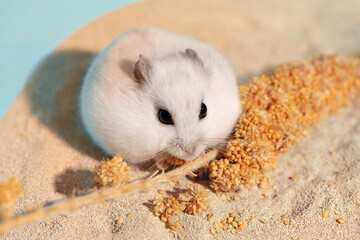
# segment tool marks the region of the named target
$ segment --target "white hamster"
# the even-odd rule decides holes
[[[138,27],[125,32],[112,41],[108,46],[97,55],[91,64],[83,80],[79,100],[79,112],[81,121],[86,132],[93,142],[106,153],[112,155],[119,154],[129,163],[138,163],[155,158],[161,154],[168,154],[184,160],[193,160],[202,152],[216,147],[225,141],[231,132],[241,112],[241,107],[234,73],[226,59],[212,46],[199,40],[152,27]]]

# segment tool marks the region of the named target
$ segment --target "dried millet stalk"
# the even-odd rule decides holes
[[[272,74],[253,78],[249,84],[242,86],[239,90],[243,107],[243,112],[235,128],[235,135],[228,143],[226,153],[220,160],[211,161],[208,168],[211,186],[214,190],[232,191],[257,184],[261,186],[268,186],[264,174],[272,167],[278,153],[285,152],[289,147],[297,144],[302,140],[311,126],[317,124],[328,114],[336,112],[341,107],[348,106],[360,90],[360,78],[359,73],[360,63],[358,58],[340,58],[335,56],[325,57],[321,56],[298,64],[283,65],[275,69]]]
[[[97,184],[101,186],[109,187],[119,185],[124,185],[126,182],[128,178],[128,173],[130,170],[130,168],[125,161],[124,163],[123,160],[121,156],[120,155],[116,155],[110,160],[106,160],[101,162],[101,166],[100,164],[96,169],[97,176],[95,176],[94,181]]]
[[[12,177],[7,180],[7,182],[0,184],[0,210],[2,219],[5,219],[11,216],[12,213],[18,198],[23,197],[25,196],[25,192],[22,188],[22,182],[20,182],[16,177]]]
[[[133,183],[129,183],[125,185],[120,185],[107,189],[101,189],[79,197],[72,196],[72,198],[60,201],[50,206],[39,207],[23,215],[17,215],[0,223],[0,235],[7,231],[16,227],[58,214],[64,212],[64,211],[75,210],[89,203],[96,201],[104,203],[106,199],[126,193],[138,190],[148,190],[157,183],[164,182],[168,182],[188,173],[192,173],[192,171],[202,166],[210,160],[215,158],[217,154],[217,150],[212,150],[206,154],[202,154],[195,160],[186,162],[184,165],[172,171],[158,175],[158,176],[147,178]]]

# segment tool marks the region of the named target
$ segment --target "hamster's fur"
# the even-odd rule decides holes
[[[188,160],[196,158],[202,151],[213,148],[224,142],[231,132],[241,112],[241,107],[234,73],[227,61],[215,48],[204,42],[185,36],[151,27],[139,27],[123,33],[115,39],[95,57],[84,78],[79,97],[79,112],[81,121],[86,132],[93,142],[106,153],[111,155],[120,154],[129,163],[137,163],[154,158],[162,153],[167,153],[181,159]],[[174,124],[163,124],[158,117],[159,109],[165,109],[171,114]],[[199,113],[203,102],[207,106],[207,116],[200,120]],[[141,64],[146,62],[148,69]],[[186,53],[185,49],[193,49]],[[135,76],[137,70],[140,76]]]

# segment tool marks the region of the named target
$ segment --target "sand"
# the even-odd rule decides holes
[[[70,195],[74,187],[83,195],[93,186],[93,169],[104,156],[88,141],[81,130],[77,117],[77,95],[82,76],[94,55],[120,33],[132,27],[140,25],[150,25],[193,36],[212,43],[228,58],[236,73],[239,85],[248,82],[251,76],[257,75],[278,64],[305,59],[313,56],[317,53],[356,54],[360,52],[359,1],[290,1],[270,0],[266,1],[204,0],[195,1],[185,0],[179,1],[156,0],[131,4],[103,16],[78,30],[59,45],[53,53],[41,62],[0,123],[0,182],[11,176],[17,176],[24,181],[26,196],[16,207],[16,213],[22,213],[27,202],[37,206],[50,205]],[[183,236],[187,239],[288,239],[294,237],[301,239],[360,239],[360,100],[352,105],[315,127],[303,143],[280,155],[275,168],[270,174],[274,179],[274,186],[266,190],[256,188],[235,193],[219,194],[211,192],[208,212],[194,216],[180,214],[181,229],[171,233],[149,209],[150,201],[159,196],[156,189],[173,190],[168,184],[159,184],[148,192],[134,192],[109,200],[107,206],[97,203],[87,205],[77,210],[32,223],[10,231],[0,238],[7,239],[176,239]],[[224,231],[212,237],[206,215],[214,212],[213,220],[219,221],[235,210],[243,213],[241,218],[246,220],[256,215],[256,220],[236,235]],[[184,188],[192,180],[183,176],[179,188]],[[134,173],[132,179],[149,174],[145,169]],[[287,219],[292,222],[288,226],[281,222],[283,214],[288,214]],[[124,218],[124,223],[120,227],[114,223],[118,218]],[[328,218],[322,218],[322,214],[327,209],[329,213]],[[345,224],[336,223],[337,218],[344,218]],[[133,218],[127,218],[126,213],[133,213]],[[226,200],[227,196],[236,198],[230,201]],[[265,220],[266,224],[261,223],[259,219]]]

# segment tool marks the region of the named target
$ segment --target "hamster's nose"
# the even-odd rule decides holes
[[[183,149],[187,156],[191,156],[194,155],[196,147],[196,145],[188,145],[183,148]]]

